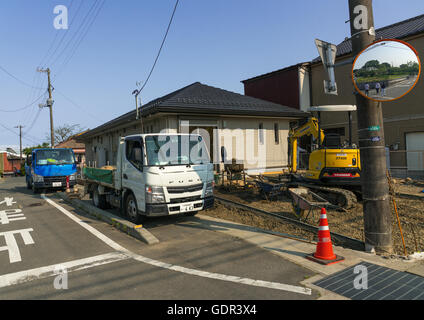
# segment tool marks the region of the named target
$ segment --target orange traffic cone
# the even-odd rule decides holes
[[[319,227],[317,248],[315,253],[310,255],[306,256],[307,259],[326,265],[328,265],[339,262],[344,260],[344,258],[340,256],[336,256],[333,251],[330,232],[329,229],[326,211],[326,209],[322,207],[321,212],[320,223]]]

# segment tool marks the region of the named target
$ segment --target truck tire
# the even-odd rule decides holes
[[[34,194],[36,194],[40,193],[40,189],[35,187],[35,184],[32,182],[31,186],[32,184],[32,190]]]
[[[133,223],[138,224],[142,222],[144,217],[139,214],[136,200],[133,194],[131,193],[126,197],[125,206],[125,214],[129,221]]]
[[[107,204],[105,195],[100,195],[96,187],[93,191],[92,194],[92,201],[94,206],[101,209],[105,209],[107,208]]]

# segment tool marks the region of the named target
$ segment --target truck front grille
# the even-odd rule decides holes
[[[52,184],[50,183],[57,182],[61,182],[62,184],[66,184],[66,176],[51,176],[49,177],[44,177],[44,182],[47,183]]]
[[[201,200],[201,196],[196,196],[192,197],[188,197],[180,198],[171,199],[170,202],[172,204],[182,203],[196,201]]]
[[[201,191],[203,188],[203,184],[196,184],[196,185],[180,187],[167,187],[167,190],[169,194],[177,194],[181,193],[192,192]]]

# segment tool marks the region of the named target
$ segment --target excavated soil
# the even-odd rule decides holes
[[[396,193],[404,193],[413,197],[396,195],[395,199],[408,254],[424,251],[424,198],[417,198],[423,195],[424,183],[415,181],[395,180],[394,184]],[[216,204],[214,209],[205,211],[204,214],[264,229],[288,234],[310,240],[316,240],[316,235],[285,222],[280,219],[265,215],[253,213],[245,210],[237,209],[221,204]],[[291,198],[287,190],[283,189],[281,195],[271,200],[264,199],[256,188],[240,189],[221,189],[217,188],[215,194],[220,197],[254,207],[265,211],[277,213],[290,218],[297,218],[294,212]],[[363,211],[362,204],[358,203],[355,207],[345,211],[327,210],[329,225],[331,231],[364,241]],[[392,218],[393,226],[392,230],[394,253],[400,255],[405,255],[397,218],[392,203]],[[315,210],[308,215],[307,223],[318,226],[319,222],[319,210]]]

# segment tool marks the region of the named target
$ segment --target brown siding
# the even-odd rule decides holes
[[[299,92],[299,86],[298,67],[274,73],[270,75],[245,81],[244,86],[245,95],[269,101],[279,104],[297,109],[300,109]]]

